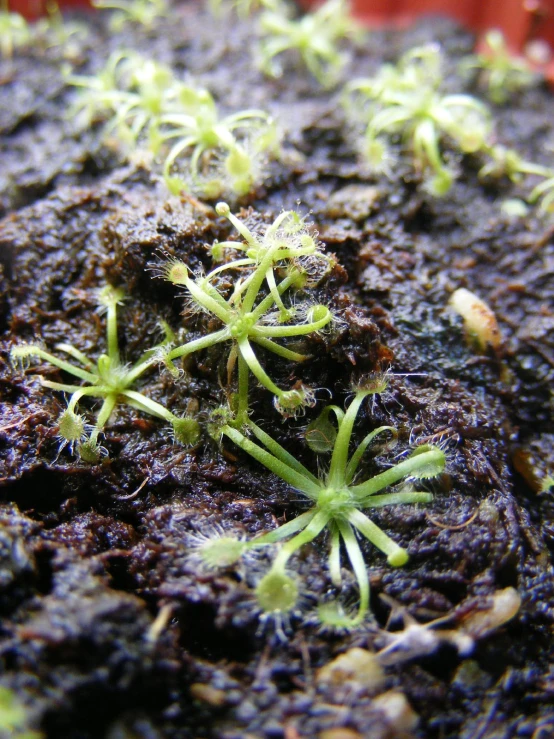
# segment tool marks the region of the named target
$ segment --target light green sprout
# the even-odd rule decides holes
[[[532,204],[539,203],[539,209],[544,213],[550,213],[554,211],[554,170],[551,169],[549,173],[549,177],[534,187],[528,197],[528,201]]]
[[[161,117],[160,122],[164,129],[161,137],[164,142],[172,142],[172,146],[164,161],[163,170],[164,178],[169,190],[176,193],[190,185],[208,197],[218,197],[228,189],[237,195],[243,195],[250,191],[258,178],[257,163],[260,158],[276,150],[277,138],[275,126],[271,116],[261,110],[249,109],[221,117],[213,97],[206,89],[187,87],[182,90],[180,98],[183,110],[171,112]],[[213,175],[213,164],[218,165],[221,157],[223,174],[218,173],[216,165]],[[184,159],[185,177],[181,174]]]
[[[14,50],[29,43],[32,40],[30,28],[24,18],[21,14],[9,11],[9,5],[8,0],[1,0],[0,7],[0,52],[1,56],[7,59],[11,59],[13,55]]]
[[[232,269],[258,268],[262,263],[267,265],[265,280],[274,300],[275,306],[279,309],[281,322],[285,322],[294,317],[295,308],[286,308],[276,284],[276,273],[285,266],[290,272],[291,266],[298,272],[298,284],[305,284],[321,277],[321,268],[329,269],[333,261],[321,251],[321,246],[310,232],[303,219],[294,211],[285,211],[279,215],[272,225],[261,233],[255,233],[249,229],[244,222],[231,213],[229,206],[225,203],[217,203],[216,212],[228,219],[243,238],[243,242],[232,241],[216,242],[211,247],[212,258],[217,261],[222,261],[226,250],[244,251],[245,257],[225,262],[209,274],[213,277],[225,270]],[[247,280],[243,284],[243,289],[247,288]],[[249,279],[254,279],[254,272]]]
[[[69,83],[82,89],[73,109],[86,125],[98,117],[106,119],[106,134],[113,133],[130,151],[141,145],[153,156],[163,160],[163,178],[169,190],[177,195],[184,189],[191,189],[207,197],[219,197],[223,192],[230,191],[236,195],[246,195],[263,177],[263,167],[268,157],[277,153],[277,132],[271,116],[261,110],[251,109],[220,117],[215,101],[208,90],[187,85],[177,79],[168,67],[129,51],[119,51],[112,54],[103,70],[92,76],[74,75],[68,78]]]
[[[60,10],[56,0],[47,0],[45,6],[47,17],[37,21],[34,28],[37,34],[42,37],[44,43],[47,48],[60,48],[66,57],[78,56],[82,43],[88,35],[88,30],[86,24],[75,21],[69,21],[65,20]]]
[[[411,491],[382,492],[405,479],[429,479],[441,474],[445,466],[445,455],[439,448],[428,445],[417,447],[412,454],[388,469],[363,481],[359,481],[358,470],[364,454],[373,440],[383,434],[397,436],[393,427],[383,426],[368,433],[350,456],[350,445],[355,421],[366,396],[385,390],[385,382],[377,381],[358,389],[346,412],[335,406],[327,407],[317,421],[310,425],[307,436],[311,446],[319,451],[333,451],[328,470],[316,476],[251,420],[247,427],[256,442],[232,426],[224,427],[223,433],[243,450],[308,499],[313,504],[308,510],[273,531],[241,544],[233,540],[228,547],[236,559],[251,548],[287,541],[281,547],[268,573],[261,579],[256,588],[256,598],[262,612],[286,614],[295,607],[299,594],[296,582],[287,572],[288,561],[301,548],[327,530],[330,537],[329,568],[332,582],[337,587],[341,587],[341,542],[344,546],[357,581],[361,599],[356,615],[348,615],[337,603],[321,606],[319,615],[322,622],[336,628],[351,628],[362,622],[369,608],[369,582],[367,569],[357,536],[365,538],[386,555],[389,564],[394,567],[403,566],[408,560],[408,553],[375,524],[363,511],[390,505],[424,503],[432,501],[431,493]],[[212,547],[221,553],[222,541],[216,539],[204,545],[204,555],[212,560]],[[328,418],[331,414],[335,417],[336,425]]]
[[[439,90],[441,79],[441,56],[437,45],[432,44],[409,51],[402,57],[395,69],[388,65],[373,79],[355,80],[347,86],[346,110],[353,108],[352,98],[361,100],[367,123],[364,142],[364,154],[370,166],[377,171],[384,171],[391,158],[387,141],[399,134],[412,154],[416,168],[424,173],[430,173],[426,183],[429,191],[438,196],[446,195],[455,176],[442,157],[442,141],[444,137],[455,143],[463,154],[475,153],[486,149],[490,128],[489,114],[485,105],[471,96],[463,94],[442,95]]]
[[[54,382],[40,378],[44,387],[71,394],[67,408],[59,418],[59,436],[62,448],[67,445],[86,462],[97,463],[101,458],[103,450],[99,443],[99,436],[110,419],[117,405],[128,405],[154,417],[164,420],[171,425],[176,440],[187,445],[196,443],[199,437],[199,425],[193,418],[176,416],[162,405],[133,389],[134,385],[143,374],[157,363],[156,348],[148,351],[132,366],[124,364],[121,359],[117,331],[117,307],[125,297],[120,289],[108,286],[99,293],[99,303],[107,312],[107,352],[99,356],[96,365],[82,352],[71,344],[61,343],[55,347],[75,360],[76,364],[60,358],[34,344],[15,345],[11,351],[12,363],[23,362],[32,357],[42,359],[84,382],[84,386]],[[102,398],[102,405],[96,415],[95,424],[90,428],[78,411],[78,403],[84,398]]]
[[[284,52],[295,50],[310,72],[324,88],[329,88],[336,84],[345,62],[345,55],[339,51],[338,45],[341,40],[357,34],[358,30],[350,16],[348,2],[344,0],[328,0],[312,13],[306,14],[296,21],[288,16],[288,8],[283,5],[274,10],[264,12],[261,17],[260,27],[263,38],[260,47],[262,72],[272,77],[280,77],[283,73],[283,68],[278,58]]]
[[[485,34],[483,52],[463,60],[461,66],[462,70],[479,70],[479,83],[486,89],[488,96],[493,103],[502,104],[508,101],[511,95],[537,84],[541,76],[534,72],[530,66],[523,58],[512,55],[501,31],[497,29],[491,29]]]
[[[116,11],[110,20],[110,25],[114,31],[119,31],[128,23],[132,23],[143,26],[144,28],[149,29],[153,27],[158,19],[168,15],[168,5],[167,0],[91,0],[93,6],[99,9],[107,9]]]
[[[249,403],[248,399],[249,373],[253,374],[260,384],[273,394],[275,407],[286,416],[301,413],[305,407],[315,403],[313,391],[300,383],[288,391],[278,387],[260,363],[254,345],[292,362],[304,362],[308,357],[283,345],[275,340],[300,337],[322,330],[334,319],[327,306],[307,302],[285,305],[283,298],[293,289],[305,287],[307,278],[301,261],[294,258],[317,253],[317,246],[312,238],[308,244],[304,230],[298,230],[297,215],[286,212],[279,216],[261,237],[254,236],[238,219],[231,219],[253,250],[245,258],[221,265],[208,274],[193,278],[187,265],[180,260],[171,259],[161,268],[161,276],[176,285],[186,288],[189,307],[214,317],[222,324],[222,328],[174,348],[169,348],[159,353],[162,361],[175,377],[179,375],[175,360],[222,343],[230,343],[231,348],[227,364],[228,385],[231,385],[234,370],[238,364],[238,389],[234,405],[237,426],[243,426],[248,420]],[[246,270],[246,276],[236,279],[231,294],[226,298],[212,283],[218,275],[230,268]],[[219,204],[218,212],[231,220],[228,205]],[[224,250],[233,242],[215,243],[216,251]],[[284,277],[277,282],[274,271],[278,265]],[[264,296],[262,291],[265,282],[270,291]]]
[[[28,729],[28,712],[24,705],[19,701],[14,691],[0,685],[0,736],[12,739],[43,739],[44,735],[40,732]]]
[[[234,9],[239,17],[243,19],[246,18],[256,11],[262,8],[276,10],[280,5],[283,0],[208,0],[208,6],[212,14],[217,17],[221,15],[223,10],[227,7]]]
[[[118,121],[116,114],[118,108],[126,98],[128,91],[130,74],[137,58],[133,52],[121,50],[111,54],[103,68],[93,75],[79,75],[71,74],[67,76],[67,83],[79,89],[79,93],[70,110],[70,115],[80,120],[83,125],[88,127],[91,123],[99,118],[105,118],[114,115],[113,126],[115,127]]]
[[[147,145],[155,154],[161,143],[160,121],[162,114],[182,108],[180,101],[184,86],[176,80],[169,68],[150,59],[146,59],[131,51],[120,50],[111,54],[104,68],[94,75],[70,75],[67,82],[81,89],[74,108],[75,114],[83,118],[85,126],[98,117],[107,119],[106,134],[114,132],[120,141],[130,147],[135,147],[144,135],[147,139]]]
[[[505,147],[499,144],[495,144],[486,148],[486,152],[489,158],[485,165],[479,170],[479,177],[482,179],[506,177],[515,183],[519,182],[524,176],[532,175],[544,178],[548,178],[554,174],[552,169],[529,161],[522,158],[516,150]]]
[[[479,171],[480,179],[507,177],[514,183],[520,182],[525,176],[534,176],[543,180],[535,185],[527,197],[527,201],[531,204],[539,204],[539,211],[544,213],[552,212],[554,205],[554,168],[542,165],[523,159],[517,151],[498,145],[494,145],[487,148],[489,160]]]

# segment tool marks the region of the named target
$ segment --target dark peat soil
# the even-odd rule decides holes
[[[373,611],[365,627],[348,634],[325,634],[313,619],[315,605],[333,595],[322,537],[293,561],[304,598],[281,640],[272,621],[260,625],[251,589],[271,555],[260,556],[258,571],[203,572],[186,543],[220,528],[251,536],[301,512],[303,503],[288,487],[227,442],[220,448],[207,437],[192,451],[174,445],[163,425],[128,408],[119,411],[105,434],[109,457],[91,467],[58,448],[56,421],[65,404],[60,394],[42,388],[36,374],[60,382],[62,373],[44,363],[25,372],[10,367],[9,347],[39,337],[49,349],[64,340],[95,356],[104,349],[104,320],[97,312],[93,292],[108,281],[123,287],[129,296],[120,312],[120,339],[129,362],[159,338],[158,320],[182,327],[183,300],[148,270],[163,249],[195,265],[210,264],[204,246],[231,233],[226,223],[193,198],[169,197],[162,183],[142,165],[126,163],[98,126],[78,131],[66,114],[76,93],[65,84],[58,52],[22,51],[0,65],[0,405],[0,684],[13,690],[28,709],[29,726],[57,739],[172,737],[371,739],[406,737],[489,739],[554,737],[553,599],[554,505],[550,494],[537,495],[541,478],[554,469],[551,379],[554,367],[554,233],[551,220],[534,214],[512,221],[499,210],[502,198],[523,196],[523,187],[504,182],[485,186],[477,180],[478,161],[449,154],[462,173],[446,199],[432,199],[400,154],[395,179],[361,177],[348,124],[335,93],[322,92],[303,71],[290,69],[280,81],[266,81],[251,63],[254,31],[249,23],[218,24],[192,3],[181,3],[152,33],[134,28],[110,35],[97,15],[75,63],[83,74],[99,69],[113,48],[134,48],[209,87],[224,110],[258,107],[271,110],[285,128],[285,161],[273,164],[270,180],[243,205],[243,215],[270,221],[285,207],[307,213],[338,265],[319,290],[343,320],[334,336],[307,337],[304,348],[314,359],[293,371],[286,361],[273,370],[284,386],[299,378],[318,389],[319,409],[328,401],[345,404],[352,380],[360,374],[390,370],[388,391],[363,410],[358,433],[385,423],[399,428],[401,451],[415,438],[447,442],[448,474],[430,486],[436,496],[429,507],[401,506],[378,511],[374,520],[411,552],[408,566],[392,571],[379,551],[364,547],[371,578]],[[382,681],[323,682],[319,669],[353,646],[373,651],[383,648],[389,608],[380,596],[393,598],[421,623],[450,614],[449,628],[458,628],[466,615],[489,608],[494,592],[515,587],[523,600],[515,619],[479,640],[469,657],[439,642],[430,655],[388,666]],[[447,56],[445,89],[460,90],[456,61],[473,47],[470,34],[435,18],[404,32],[375,32],[352,56],[348,76],[369,74],[410,47],[433,39],[441,43]],[[494,110],[499,141],[530,158],[554,165],[554,106],[550,92],[539,87]],[[143,379],[146,394],[182,413],[192,398],[203,419],[222,399],[223,352],[193,357],[187,383],[154,371]],[[501,352],[479,357],[465,344],[461,320],[446,308],[451,292],[465,286],[491,305],[504,337]],[[315,414],[282,424],[263,388],[253,392],[255,418],[315,470],[318,463],[303,444],[302,429]],[[392,690],[405,696],[420,721],[415,729],[390,712],[381,696]],[[342,599],[356,603],[355,581],[346,571]],[[368,471],[388,464],[381,458],[367,461]]]

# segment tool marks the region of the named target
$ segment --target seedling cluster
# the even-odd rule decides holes
[[[263,175],[260,164],[277,151],[276,129],[270,115],[261,110],[251,109],[221,117],[211,93],[206,89],[185,84],[176,78],[169,68],[132,52],[119,51],[111,55],[103,69],[94,76],[71,75],[68,82],[81,89],[74,108],[85,126],[98,117],[106,119],[106,134],[114,135],[130,153],[140,145],[154,158],[161,159],[163,178],[171,192],[177,193],[186,188],[206,197],[215,198],[226,192],[243,195],[249,192]]]
[[[369,165],[377,171],[386,171],[393,159],[387,142],[398,134],[413,157],[415,167],[425,176],[428,190],[439,197],[445,195],[452,185],[454,173],[444,160],[442,152],[442,141],[446,136],[464,154],[473,154],[486,149],[491,123],[486,106],[474,97],[463,94],[443,95],[440,91],[442,62],[440,48],[434,44],[413,49],[405,54],[396,65],[384,65],[374,78],[355,80],[347,86],[346,111],[361,102],[367,121],[363,151]]]
[[[481,180],[506,177],[516,182],[527,176],[539,177],[543,180],[532,189],[528,197],[530,204],[540,203],[541,211],[551,210],[554,199],[554,168],[524,160],[517,151],[504,147],[495,140],[492,113],[482,101],[466,93],[442,94],[444,60],[439,45],[431,44],[412,49],[402,56],[396,65],[384,64],[374,77],[356,79],[346,85],[343,94],[343,104],[356,136],[360,123],[366,128],[358,147],[365,162],[373,172],[391,174],[398,161],[390,145],[399,137],[405,150],[411,155],[415,169],[422,174],[426,189],[437,197],[447,196],[456,176],[455,168],[445,160],[444,152],[447,148],[456,149],[463,155],[472,155],[485,160],[479,172]],[[496,103],[505,102],[509,96],[536,83],[537,75],[532,73],[524,62],[509,56],[502,34],[493,30],[485,37],[489,49],[484,54],[471,57],[461,62],[464,69],[482,69],[490,97]]]
[[[339,322],[330,302],[314,297],[317,285],[334,266],[313,229],[296,211],[283,211],[268,225],[254,224],[232,213],[229,204],[220,201],[214,211],[236,229],[234,240],[216,241],[209,247],[210,271],[194,271],[185,256],[165,254],[155,268],[156,274],[184,293],[188,330],[192,322],[196,336],[187,340],[166,326],[164,342],[148,348],[134,364],[128,366],[121,355],[117,314],[125,295],[110,284],[98,295],[106,320],[106,349],[94,360],[70,343],[59,343],[54,354],[36,343],[13,346],[11,355],[14,365],[40,359],[75,379],[70,383],[40,379],[44,388],[68,394],[68,406],[58,419],[60,451],[66,447],[86,464],[104,464],[101,439],[118,407],[125,405],[170,425],[175,442],[191,447],[201,442],[202,430],[198,418],[180,414],[147,396],[145,377],[157,368],[183,385],[199,352],[224,360],[225,403],[212,411],[207,433],[239,454],[243,451],[279,478],[307,504],[303,512],[269,532],[251,539],[222,535],[205,540],[197,550],[208,568],[233,567],[253,549],[275,547],[278,553],[254,589],[259,612],[284,617],[298,608],[299,584],[291,571],[294,554],[326,532],[329,540],[328,568],[333,586],[342,588],[341,550],[345,551],[359,590],[359,605],[354,613],[333,602],[319,607],[319,621],[332,628],[354,628],[363,622],[370,606],[369,577],[361,542],[369,542],[386,556],[390,567],[407,564],[408,552],[368,517],[367,510],[393,505],[430,503],[432,494],[412,488],[412,482],[437,478],[445,468],[445,454],[439,447],[422,444],[372,476],[366,473],[364,455],[377,438],[397,439],[397,429],[389,425],[368,430],[352,451],[352,439],[365,399],[386,392],[386,382],[381,376],[357,385],[346,410],[329,403],[305,430],[304,441],[314,453],[331,455],[316,475],[253,420],[252,384],[270,393],[282,420],[301,415],[316,405],[316,390],[297,377],[297,368],[310,360],[310,347],[324,343],[321,334],[336,331]],[[172,194],[189,190],[212,201],[225,193],[245,197],[267,178],[264,165],[279,153],[275,122],[267,112],[255,108],[224,114],[206,88],[177,78],[172,69],[133,51],[120,50],[94,75],[69,74],[68,83],[79,89],[72,112],[84,127],[103,121],[107,138],[115,139],[127,157],[144,150]],[[396,65],[385,64],[374,77],[348,82],[342,94],[349,121],[363,128],[360,147],[372,170],[389,173],[396,164],[394,150],[399,141],[432,194],[446,196],[457,173],[446,153],[449,148],[484,159],[480,178],[507,177],[517,182],[526,175],[541,178],[528,198],[548,209],[554,202],[554,170],[526,161],[493,139],[492,115],[485,104],[468,94],[444,94],[443,63],[439,46],[431,45],[409,50]],[[330,0],[313,12],[298,18],[281,0],[238,0],[231,6],[242,16],[259,9],[259,54],[262,72],[278,78],[295,54],[320,85],[328,88],[339,83],[345,60],[340,43],[356,34],[345,0]],[[524,70],[509,58],[497,35],[488,37],[490,54],[470,60],[466,66],[483,68],[492,99],[501,103],[499,90],[513,92],[526,85]],[[130,22],[148,28],[167,13],[165,0],[95,0],[95,6],[112,10],[115,30]],[[5,8],[0,18],[1,53],[10,57],[19,43],[29,43],[28,27]],[[97,411],[81,410],[88,399],[101,400]],[[224,0],[211,0],[212,11],[220,13]],[[282,380],[282,366],[290,370],[290,380]]]
[[[350,457],[349,448],[356,418],[365,397],[387,389],[382,379],[359,386],[346,412],[331,404],[308,426],[306,437],[309,447],[320,452],[332,450],[329,470],[316,477],[251,419],[250,376],[273,395],[275,408],[285,417],[294,416],[315,405],[315,392],[298,380],[291,388],[281,388],[264,367],[258,351],[299,365],[310,357],[285,343],[324,331],[333,330],[334,316],[329,306],[312,301],[310,292],[333,265],[312,230],[295,211],[284,211],[269,226],[252,228],[232,213],[227,203],[219,203],[215,211],[235,226],[239,241],[215,241],[210,250],[215,265],[209,273],[194,276],[185,261],[166,256],[157,269],[158,276],[185,290],[189,312],[196,313],[203,335],[180,345],[168,326],[164,342],[148,350],[132,367],[123,363],[118,340],[117,309],[124,297],[122,290],[108,286],[99,295],[99,303],[106,312],[106,350],[94,363],[74,345],[62,343],[55,348],[74,361],[59,357],[32,343],[12,347],[12,361],[17,364],[36,357],[81,381],[80,385],[41,379],[43,387],[70,394],[68,406],[57,421],[61,449],[67,446],[85,462],[98,464],[106,453],[99,439],[118,405],[127,405],[170,424],[176,441],[189,446],[199,442],[200,426],[196,418],[178,415],[133,387],[155,365],[165,366],[178,381],[183,371],[175,363],[193,354],[224,344],[229,347],[227,358],[227,403],[214,411],[209,431],[218,440],[228,439],[308,499],[313,507],[284,525],[256,539],[244,540],[222,536],[206,541],[201,548],[202,559],[208,567],[231,566],[248,550],[285,541],[268,572],[259,582],[255,592],[259,610],[266,615],[285,616],[297,606],[298,586],[286,568],[293,553],[328,529],[331,539],[329,567],[333,584],[341,587],[340,548],[343,541],[361,593],[357,615],[349,615],[336,605],[320,608],[320,620],[335,628],[350,628],[362,623],[369,607],[369,582],[364,560],[355,531],[385,553],[391,566],[402,566],[409,555],[362,512],[367,509],[397,504],[430,502],[432,495],[409,490],[386,493],[382,491],[406,478],[433,478],[444,469],[444,453],[435,447],[421,447],[392,467],[361,483],[356,477],[364,453],[375,438],[386,433],[396,438],[396,429],[384,426],[367,433]],[[79,411],[80,402],[91,397],[103,400],[92,426]],[[334,416],[338,429],[329,419]]]
[[[67,57],[71,58],[78,50],[79,45],[88,35],[87,27],[83,24],[75,21],[65,21],[60,11],[56,0],[45,0],[44,7],[47,16],[30,25],[20,13],[9,11],[9,0],[0,0],[0,57],[11,59],[15,50],[21,47],[37,46],[46,49],[57,47],[62,49]]]
[[[303,495],[313,504],[311,508],[278,528],[251,541],[243,542],[231,538],[217,539],[204,544],[202,554],[208,561],[213,560],[214,549],[222,554],[221,562],[228,564],[233,555],[238,558],[250,549],[286,541],[281,547],[270,569],[256,586],[256,596],[260,610],[264,613],[286,614],[295,608],[299,595],[296,581],[287,571],[287,563],[297,551],[327,530],[330,538],[328,564],[332,582],[337,588],[341,588],[341,541],[344,546],[358,584],[360,599],[358,610],[354,616],[345,613],[342,607],[332,602],[319,608],[319,621],[334,628],[351,628],[362,623],[369,607],[369,582],[367,569],[357,535],[367,540],[385,554],[390,565],[396,567],[405,565],[409,554],[364,514],[363,510],[401,504],[427,503],[433,499],[431,493],[408,491],[381,493],[387,488],[405,479],[426,479],[438,476],[445,468],[445,454],[439,448],[425,445],[416,448],[412,454],[392,467],[362,482],[355,479],[364,453],[375,438],[384,433],[396,435],[396,429],[386,426],[380,427],[367,434],[349,457],[349,449],[355,421],[365,397],[386,390],[386,385],[382,380],[359,387],[345,413],[335,405],[327,406],[320,417],[310,425],[309,432],[326,440],[332,453],[328,470],[316,476],[251,420],[247,428],[260,443],[256,443],[238,429],[226,425],[222,432],[238,446]],[[328,417],[331,413],[335,416],[338,428],[333,427]]]
[[[186,264],[178,260],[169,260],[161,273],[172,284],[186,287],[190,306],[220,320],[222,329],[164,352],[163,361],[174,375],[178,376],[175,360],[220,343],[231,344],[227,364],[228,386],[234,371],[238,366],[238,389],[231,402],[231,410],[236,414],[233,424],[240,427],[248,423],[249,403],[248,393],[250,372],[274,397],[275,407],[285,416],[296,415],[315,402],[313,391],[299,382],[293,389],[283,390],[275,384],[258,359],[256,347],[293,362],[304,362],[308,356],[288,348],[278,341],[303,336],[323,330],[332,322],[333,316],[328,306],[301,300],[285,303],[290,293],[308,287],[309,276],[304,259],[328,261],[296,212],[287,211],[281,214],[263,234],[254,234],[239,219],[232,215],[227,204],[221,203],[216,207],[219,214],[228,218],[246,241],[242,245],[235,242],[216,242],[211,249],[218,257],[222,257],[226,249],[235,248],[246,251],[247,257],[225,262],[207,274],[193,279]],[[235,281],[233,289],[227,298],[213,284],[229,270],[240,271],[242,276]],[[261,290],[265,282],[268,290],[265,296]]]
[[[109,421],[117,405],[128,405],[152,416],[164,420],[171,425],[176,440],[189,446],[199,439],[199,426],[196,420],[187,416],[178,417],[162,405],[133,389],[136,381],[157,363],[156,348],[149,350],[131,367],[123,363],[120,354],[117,321],[117,307],[124,300],[124,295],[120,289],[107,286],[98,295],[99,305],[106,310],[107,351],[99,356],[95,365],[88,357],[75,346],[65,343],[58,344],[55,348],[73,359],[75,364],[52,354],[36,344],[25,344],[14,346],[10,352],[13,363],[24,362],[31,358],[42,359],[85,383],[84,385],[75,385],[40,379],[44,387],[70,394],[69,404],[58,420],[61,449],[67,445],[86,462],[97,463],[106,452],[100,445],[99,436]],[[96,420],[92,427],[78,411],[78,403],[85,397],[102,399],[102,404],[96,415]]]
[[[349,13],[348,3],[344,0],[328,0],[312,13],[306,14],[299,19],[291,19],[289,6],[279,3],[274,10],[268,10],[261,15],[260,26],[262,38],[260,48],[261,70],[272,77],[282,77],[283,67],[280,58],[282,54],[295,51],[310,72],[323,87],[332,87],[337,83],[346,60],[345,55],[339,48],[339,41],[356,35],[357,29]]]
[[[490,100],[496,104],[505,104],[513,94],[531,87],[537,83],[540,78],[525,60],[511,54],[503,34],[498,29],[492,29],[485,34],[483,51],[463,61],[462,66],[462,71],[468,70],[477,72],[479,85],[484,88]]]
[[[2,57],[7,58],[11,58],[15,49],[28,44],[31,40],[31,31],[28,24],[20,13],[10,12],[8,6],[8,0],[2,0],[0,7],[0,52]]]
[[[166,0],[92,0],[92,5],[98,9],[114,11],[110,20],[111,27],[115,32],[120,31],[127,23],[136,24],[149,30],[159,19],[168,15],[169,10],[168,5]]]
[[[240,18],[244,19],[256,11],[263,8],[275,10],[281,6],[281,0],[230,0],[206,0],[211,13],[219,18],[226,8],[232,8]]]

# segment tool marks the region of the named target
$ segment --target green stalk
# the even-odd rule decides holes
[[[396,465],[362,483],[352,486],[350,489],[357,499],[366,498],[394,484],[407,477],[412,476],[416,478],[437,476],[443,471],[445,464],[445,455],[439,448],[434,447],[429,450],[409,457]]]
[[[243,338],[238,341],[238,348],[240,353],[253,374],[264,387],[275,395],[279,396],[283,392],[270,378],[260,364],[247,338]]]
[[[267,338],[260,336],[250,336],[251,340],[260,346],[277,355],[291,361],[298,362],[306,361],[309,357],[307,355],[296,352],[282,346]]]
[[[398,435],[397,428],[390,426],[382,426],[367,434],[358,446],[347,465],[345,479],[347,485],[350,484],[354,476],[364,453],[371,442],[376,436],[389,430],[396,439]]]
[[[429,493],[419,492],[407,492],[405,493],[391,493],[383,495],[378,495],[370,496],[367,500],[363,502],[363,507],[373,508],[377,508],[390,505],[405,504],[430,503],[433,499],[433,495]]]
[[[158,363],[158,360],[155,354],[154,354],[129,370],[125,375],[125,384],[127,387],[132,384],[148,369],[152,366]]]
[[[330,522],[331,534],[330,552],[328,559],[328,564],[331,580],[335,587],[340,587],[342,583],[342,579],[340,563],[340,533],[338,527],[334,522]]]
[[[120,364],[117,327],[117,300],[110,300],[107,311],[107,347],[112,366],[116,366]]]
[[[111,392],[105,399],[97,416],[95,427],[96,436],[104,427],[108,421],[117,403],[117,395]]]
[[[248,244],[252,247],[261,247],[260,243],[249,230],[230,210],[229,206],[225,203],[218,203],[216,207],[216,212],[220,215],[224,216],[235,228]],[[243,249],[244,247],[240,245],[237,247]]]
[[[401,566],[407,562],[408,556],[406,550],[401,547],[358,509],[351,509],[347,515],[348,521],[364,536],[376,547],[386,555],[388,563],[393,566]]]
[[[344,416],[339,422],[338,430],[334,445],[333,452],[328,477],[327,487],[340,487],[344,482],[345,471],[347,468],[347,463],[349,447],[354,424],[360,407],[368,393],[364,392],[358,392],[350,404]]]
[[[321,484],[318,478],[314,475],[301,463],[276,441],[253,422],[250,422],[249,426],[256,438],[278,459],[304,477],[310,480],[320,488]]]
[[[63,343],[58,343],[55,348],[66,353],[81,363],[88,370],[94,370],[95,368],[93,362],[91,362],[85,354],[76,348],[69,344]]]
[[[304,493],[313,499],[317,499],[317,495],[321,487],[311,479],[305,476],[269,452],[263,449],[247,438],[239,431],[229,426],[223,428],[223,433],[227,436],[238,446],[272,472],[296,489]]]
[[[328,524],[330,515],[322,511],[318,511],[313,517],[301,533],[298,534],[282,546],[273,563],[270,571],[273,572],[285,573],[286,565],[291,556],[299,549],[306,544],[314,540]]]
[[[170,351],[165,358],[167,362],[172,362],[173,360],[190,354],[226,340],[230,338],[230,333],[228,328],[224,328],[214,333],[204,336],[180,346]]]
[[[266,279],[266,273],[273,267],[274,261],[274,253],[279,249],[278,244],[268,250],[264,256],[253,274],[247,290],[243,300],[243,311],[248,312],[253,311],[254,306],[264,279]]]
[[[71,412],[75,412],[78,403],[82,397],[86,396],[99,397],[103,397],[104,393],[99,388],[95,387],[88,387],[84,388],[81,388],[75,391],[72,395],[68,404],[67,411]]]
[[[49,381],[42,378],[40,378],[41,385],[46,388],[68,393],[72,394],[82,389],[82,387],[80,386],[66,384]],[[97,387],[94,387],[95,394],[97,391]]]
[[[252,311],[252,314],[256,322],[266,313],[269,311],[274,302],[273,296],[270,292]],[[294,275],[289,275],[282,280],[277,287],[278,291],[281,295],[294,283],[295,279]],[[244,282],[249,284],[250,277]],[[247,310],[243,306],[243,310]],[[259,266],[256,271],[259,269]]]
[[[175,418],[174,414],[158,402],[152,400],[140,393],[132,390],[126,390],[120,395],[130,401],[128,404],[147,413],[148,414],[166,421],[171,424]]]
[[[196,302],[210,312],[220,319],[223,323],[228,324],[231,319],[231,313],[227,305],[220,302],[214,296],[210,295],[207,289],[203,289],[198,286],[194,280],[187,276],[184,278],[183,282]]]
[[[68,373],[79,378],[92,385],[95,385],[98,381],[98,376],[78,367],[77,367],[45,351],[38,347],[33,347],[32,355],[36,356],[47,361],[51,364]]]
[[[241,353],[238,351],[238,393],[237,416],[237,420],[242,424],[248,422],[248,416],[249,404],[248,400],[249,390],[249,368]]]
[[[252,334],[253,337],[258,334],[265,337],[280,338],[291,337],[299,335],[305,335],[319,330],[329,323],[332,319],[332,313],[327,309],[324,317],[316,321],[305,324],[295,324],[288,326],[258,326],[253,329]]]
[[[306,528],[312,520],[316,513],[316,509],[311,509],[275,529],[256,538],[247,543],[248,548],[277,543],[290,536]]]
[[[348,620],[352,626],[359,624],[363,619],[369,608],[370,589],[367,568],[364,558],[351,524],[339,519],[337,523],[341,535],[344,541],[348,556],[357,580],[360,596],[360,600],[356,617]]]

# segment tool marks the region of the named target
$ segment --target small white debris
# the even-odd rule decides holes
[[[478,351],[484,353],[490,346],[495,350],[499,349],[501,342],[501,336],[495,315],[490,307],[473,293],[464,288],[459,288],[452,295],[449,301],[449,306],[463,318],[467,342]]]

